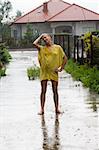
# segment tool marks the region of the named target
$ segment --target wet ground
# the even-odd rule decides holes
[[[30,52],[26,51],[24,52],[18,51],[20,52],[11,52],[13,59],[7,67],[7,76],[0,79],[0,150],[99,150],[99,95],[93,94],[95,93],[90,93],[88,88],[84,88],[81,83],[73,80],[70,75],[64,72],[64,71],[60,73],[59,83],[59,87],[60,107],[64,113],[58,116],[55,115],[54,110],[54,106],[51,85],[49,81],[47,91],[45,109],[45,115],[41,116],[37,115],[39,109],[40,103],[39,99],[40,91],[40,83],[39,79],[31,81],[28,80],[26,72],[27,68],[33,65],[33,61],[37,65],[37,52]]]

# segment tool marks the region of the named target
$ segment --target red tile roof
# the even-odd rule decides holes
[[[43,5],[42,5],[31,11],[25,15],[15,21],[14,23],[25,23],[30,22],[28,23],[37,22],[43,22],[47,21],[47,20],[61,11],[69,6],[70,6],[70,4],[61,0],[51,0],[47,2],[48,8],[48,13],[44,13],[43,10]]]
[[[53,21],[51,22],[56,21],[84,21],[88,20],[86,21],[98,20],[99,22],[99,14],[87,9],[75,4],[72,4],[72,5],[67,8],[66,8],[54,16],[47,21]]]
[[[16,20],[14,23],[18,24],[23,23],[30,23],[43,22],[47,21],[51,22],[60,21],[79,21],[94,20],[98,20],[99,22],[99,14],[87,9],[75,4],[72,4],[72,5],[68,3],[63,1],[64,0],[51,0],[47,2],[48,11],[46,14],[43,10],[43,6],[45,5],[42,5],[33,10],[17,19]]]

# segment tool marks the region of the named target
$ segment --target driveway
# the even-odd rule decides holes
[[[45,108],[45,112],[44,116],[37,115],[40,107],[40,102],[39,98],[40,92],[40,83],[39,79],[31,81],[28,80],[26,72],[27,68],[33,65],[33,63],[38,65],[37,56],[37,52],[27,51],[16,51],[11,53],[13,58],[11,62],[7,67],[7,76],[0,79],[0,149],[3,150],[99,150],[99,95],[93,94],[95,93],[90,93],[88,88],[84,88],[81,83],[73,80],[70,74],[68,74],[64,71],[59,74],[59,91],[60,107],[63,114],[56,116],[54,110],[54,105],[52,91],[50,82],[48,82],[48,86],[46,98]]]

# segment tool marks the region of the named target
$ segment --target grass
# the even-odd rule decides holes
[[[93,91],[94,91],[99,94],[99,70],[95,67],[92,68],[87,65],[88,64],[83,65],[79,65],[79,64],[73,62],[73,60],[68,60],[68,62],[65,68],[66,71],[71,74],[74,79],[82,82],[84,86],[88,87]]]

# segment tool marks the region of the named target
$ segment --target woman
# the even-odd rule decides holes
[[[40,72],[41,88],[41,93],[40,97],[41,105],[41,110],[39,114],[39,115],[43,115],[44,113],[45,98],[47,86],[47,81],[50,80],[52,84],[53,96],[55,107],[55,112],[59,114],[60,113],[59,106],[58,89],[58,72],[61,72],[64,68],[65,65],[67,61],[67,58],[61,46],[59,45],[57,45],[53,43],[50,35],[45,33],[46,34],[43,34],[36,39],[33,43],[33,44],[38,50],[38,58],[40,65]],[[40,45],[39,43],[42,39],[43,40],[45,44],[45,46]]]

